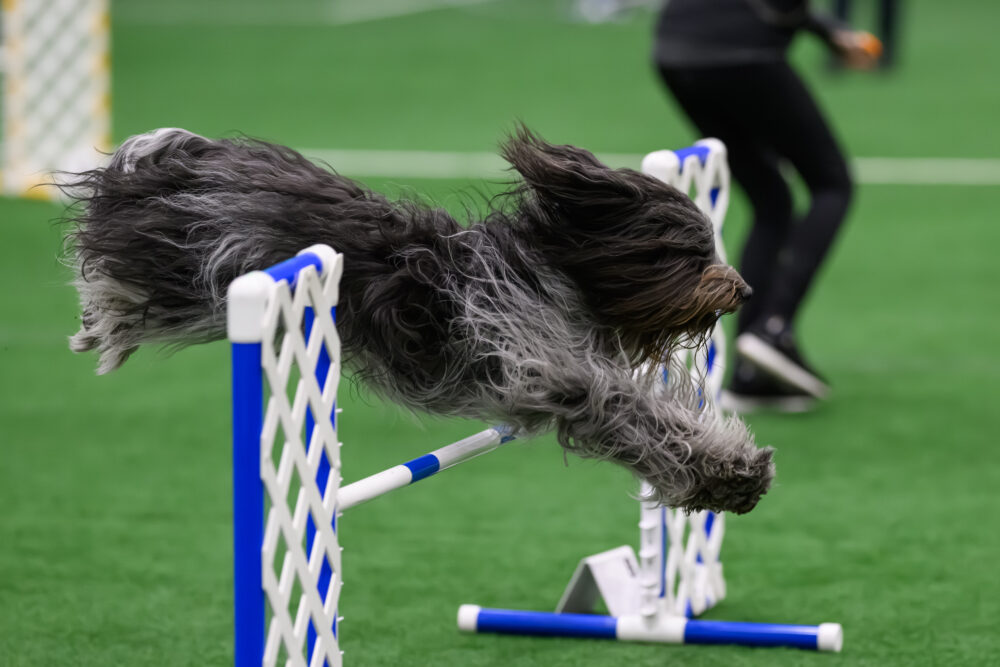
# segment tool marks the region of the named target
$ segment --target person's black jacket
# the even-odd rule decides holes
[[[796,32],[803,29],[813,32],[828,42],[840,24],[833,18],[813,13],[807,0],[668,0],[657,21],[654,57],[658,64],[666,66],[695,66],[730,65],[781,60]]]

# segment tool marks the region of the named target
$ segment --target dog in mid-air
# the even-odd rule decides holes
[[[116,369],[143,343],[183,345],[223,338],[227,287],[237,276],[281,262],[307,246],[325,242],[345,256],[337,318],[345,365],[378,394],[417,411],[508,423],[527,436],[554,429],[563,448],[579,456],[617,462],[653,486],[653,500],[673,507],[744,513],[754,507],[774,476],[771,448],[758,448],[743,422],[716,413],[679,359],[682,349],[701,344],[721,314],[735,310],[751,293],[738,272],[718,260],[711,223],[686,195],[654,178],[629,169],[610,169],[580,147],[549,144],[522,126],[505,142],[501,153],[521,177],[508,193],[493,200],[485,218],[462,224],[444,210],[413,201],[392,201],[316,164],[288,147],[246,139],[208,139],[180,129],[163,129],[128,139],[112,156],[107,167],[77,175],[66,187],[73,198],[70,239],[82,309],[82,326],[69,345],[75,351],[97,350],[100,374]]]

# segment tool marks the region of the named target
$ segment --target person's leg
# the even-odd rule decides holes
[[[831,247],[845,217],[852,197],[853,185],[846,160],[825,118],[798,75],[786,64],[775,72],[775,91],[782,95],[763,131],[763,138],[788,160],[805,181],[810,193],[810,205],[805,215],[793,228],[787,239],[773,276],[774,285],[759,317],[779,316],[791,323]]]
[[[880,68],[887,69],[893,67],[896,61],[898,46],[898,34],[899,16],[901,0],[880,0],[879,7],[879,23],[880,37],[883,44],[883,52],[879,62]]]
[[[732,177],[746,193],[753,210],[752,222],[741,256],[739,270],[755,293],[739,310],[736,332],[743,333],[760,313],[772,287],[775,267],[792,227],[793,203],[788,185],[780,171],[777,154],[757,139],[758,128],[766,121],[767,111],[760,109],[754,101],[762,91],[761,82],[767,80],[767,66],[755,65],[736,68],[662,69],[661,76],[682,109],[703,136],[713,136],[726,144]],[[800,412],[813,408],[814,399],[800,390],[779,383],[737,354],[730,384],[721,396],[723,409],[743,413],[758,411]]]
[[[792,229],[793,201],[788,185],[779,170],[776,155],[759,146],[752,150],[742,150],[740,145],[730,156],[730,166],[733,177],[744,188],[753,210],[753,218],[740,258],[739,271],[755,292],[739,311],[737,319],[737,333],[742,333],[761,315],[774,286],[775,265]]]
[[[851,199],[852,185],[845,158],[815,101],[797,75],[785,63],[772,68],[767,77],[768,101],[761,102],[768,110],[767,120],[760,128],[761,139],[771,145],[796,168],[809,188],[811,200],[807,213],[792,229],[780,254],[772,276],[773,285],[747,333],[738,338],[737,346],[741,353],[767,371],[798,388],[818,397],[824,397],[828,390],[826,383],[804,360],[798,350],[793,327],[795,317],[805,296],[830,249],[844,219]]]
[[[755,106],[746,103],[755,93],[753,82],[760,66],[713,68],[661,69],[661,76],[682,109],[703,136],[719,138],[727,146],[728,160],[733,178],[746,193],[753,211],[752,223],[741,256],[739,271],[754,291],[753,296],[741,307],[738,317],[738,331],[742,332],[753,322],[767,300],[773,281],[773,270],[780,252],[792,227],[792,197],[787,183],[779,171],[777,155],[754,137],[755,129],[763,119],[755,117]]]
[[[852,4],[852,0],[833,0],[831,9],[834,16],[845,24],[850,24],[850,19]],[[833,53],[827,54],[827,68],[833,72],[841,72],[845,69],[843,61],[840,57]]]

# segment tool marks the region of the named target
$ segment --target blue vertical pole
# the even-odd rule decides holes
[[[262,584],[262,562],[264,493],[260,473],[260,441],[263,417],[263,374],[261,364],[262,347],[260,343],[232,343],[233,419],[234,581],[235,625],[235,667],[259,667],[263,660],[265,633],[265,599]]]
[[[315,371],[315,376],[320,388],[324,387],[330,367],[330,358],[325,345],[321,350]],[[316,483],[321,495],[325,493],[331,469],[327,458],[322,456],[317,472]],[[326,594],[332,574],[328,564],[324,561],[321,571],[318,585],[321,598],[325,602]],[[315,317],[313,307],[307,307],[304,316],[305,338],[308,343],[312,334]],[[306,436],[307,451],[311,445],[313,432],[316,421],[311,408],[306,413]],[[311,662],[317,635],[311,620],[307,632],[307,658]],[[307,518],[307,536],[306,545],[307,553],[311,553],[316,531],[316,527],[310,514]],[[332,630],[336,637],[336,624]],[[331,416],[331,420],[335,420],[335,412]]]
[[[668,546],[668,542],[669,536],[666,519],[667,513],[666,507],[661,507],[659,516],[661,537],[660,544],[660,554],[659,571],[660,579],[660,589],[659,598],[665,598],[667,594],[666,588],[667,582],[666,572],[667,574]]]

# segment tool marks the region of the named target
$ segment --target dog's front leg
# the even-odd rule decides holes
[[[636,379],[630,369],[618,366],[589,351],[558,350],[553,352],[562,359],[536,359],[521,368],[522,390],[517,401],[521,409],[545,411],[554,416],[559,442],[564,448],[583,457],[610,460],[630,469],[635,475],[650,482],[654,490],[654,500],[673,507],[744,513],[752,509],[769,487],[774,475],[771,447],[758,449],[745,425],[737,418],[727,419],[687,407],[683,401],[657,396],[652,390],[654,379]]]

